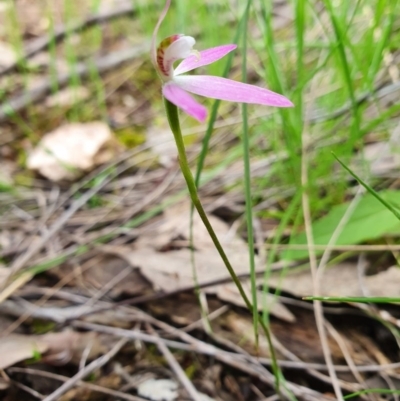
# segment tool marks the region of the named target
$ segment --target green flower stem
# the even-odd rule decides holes
[[[213,229],[199,198],[197,188],[187,159],[183,137],[181,132],[178,111],[177,107],[164,98],[165,107],[170,127],[174,136],[178,152],[180,167],[188,188],[192,202],[197,211],[226,267],[229,273],[248,309],[253,314],[254,308],[246,294],[241,283],[234,270],[218,238]],[[258,315],[258,321],[264,332],[268,343],[272,361],[272,367],[276,380],[276,390],[279,395],[280,392],[280,377],[281,373],[278,366],[275,351],[273,346],[270,332],[260,315]]]
[[[242,106],[242,112],[243,130],[242,137],[243,151],[244,173],[245,210],[247,229],[249,256],[250,274],[252,298],[253,310],[253,323],[255,335],[256,350],[258,351],[259,343],[259,332],[258,319],[259,319],[258,308],[256,273],[254,249],[254,238],[253,217],[251,187],[251,177],[250,154],[250,144],[248,128],[248,121],[247,104],[243,103]],[[244,19],[242,50],[242,82],[246,82],[247,78],[247,25],[251,0],[248,0],[243,19]]]

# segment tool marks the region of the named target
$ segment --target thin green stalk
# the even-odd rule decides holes
[[[327,302],[338,302],[361,303],[377,303],[381,304],[396,303],[400,303],[400,298],[382,297],[345,297],[323,296],[310,296],[308,297],[303,297],[304,300],[315,300]]]
[[[271,89],[283,94],[287,94],[287,85],[284,78],[283,69],[280,63],[275,44],[273,22],[272,23],[273,7],[272,2],[267,2],[260,0],[261,11],[258,15],[258,20],[263,30],[265,49],[269,57],[268,68],[265,68],[265,73],[270,78],[265,80],[271,82]],[[286,148],[290,156],[289,174],[293,177],[293,181],[300,187],[300,183],[298,178],[299,162],[298,150],[301,146],[301,136],[302,126],[298,124],[299,119],[296,114],[292,109],[280,108],[279,112],[281,119],[283,128],[283,132]],[[296,107],[298,106],[296,102]]]
[[[296,105],[296,109],[298,122],[298,126],[302,128],[303,122],[303,88],[305,84],[304,75],[304,44],[305,22],[305,0],[296,0],[295,9],[296,42],[297,42],[297,85],[296,89],[294,93],[294,100],[293,100]]]
[[[211,113],[206,131],[202,141],[202,147],[199,154],[195,176],[195,182],[196,188],[200,185],[200,181],[209,147],[209,144],[213,130],[214,125],[217,115],[220,103],[220,100],[215,100],[211,109]],[[195,266],[194,243],[193,223],[194,203],[191,204],[189,227],[190,227],[189,234],[189,241],[191,252],[191,261],[194,281],[197,288],[198,286],[197,272]],[[232,53],[228,55],[222,76],[227,77],[232,65],[233,55]],[[239,22],[234,38],[232,42],[236,44],[238,41],[241,30],[243,26],[244,14]],[[201,291],[197,289],[196,293],[198,297]],[[202,314],[206,319],[206,314],[203,314],[203,311],[201,307]],[[199,297],[199,305],[201,305]]]
[[[398,0],[393,0],[389,3],[393,7],[388,12],[388,21],[385,26],[383,30],[379,41],[375,45],[375,50],[371,61],[369,64],[369,68],[367,78],[367,83],[369,88],[373,88],[373,84],[382,62],[383,54],[385,49],[388,45],[389,41],[396,15],[395,11],[397,7]],[[381,2],[378,4],[380,11],[376,13],[376,17],[374,29],[380,29],[380,16],[382,16],[385,4],[383,6]]]
[[[397,114],[400,110],[400,104],[393,104],[395,105],[389,107],[385,110],[381,111],[377,117],[371,121],[367,122],[365,126],[362,128],[361,132],[361,136],[363,136],[377,128],[380,125],[386,122],[389,122],[390,118],[393,118],[395,114]]]
[[[164,103],[170,127],[174,136],[178,152],[180,167],[188,188],[191,199],[214,244],[226,267],[241,296],[250,312],[253,313],[254,308],[246,294],[243,287],[232,266],[218,238],[213,229],[199,198],[197,188],[188,163],[185,147],[180,127],[178,111],[177,107],[164,98]],[[272,342],[272,338],[269,330],[258,314],[258,322],[261,326],[265,334],[271,354],[273,372],[276,380],[276,391],[280,395],[280,379],[281,373],[278,366],[275,351]]]
[[[369,185],[364,181],[345,164],[332,152],[332,153],[334,157],[349,174],[351,174],[364,188],[380,202],[390,211],[393,213],[396,218],[400,220],[400,211],[384,199]]]
[[[72,25],[74,20],[75,20],[73,12],[74,10],[71,6],[71,2],[66,2],[65,11],[65,15],[67,27],[67,30],[65,42],[65,47],[66,57],[68,65],[70,76],[69,83],[70,87],[75,88],[79,87],[81,84],[81,80],[77,71],[77,63],[78,63],[76,50],[76,46],[73,42],[73,34],[71,30]],[[74,121],[79,121],[79,115],[80,111],[77,107],[73,107],[71,111],[71,119]]]
[[[280,222],[274,234],[272,245],[277,246],[280,242],[284,233],[284,230],[288,228],[290,222],[297,211],[301,200],[301,192],[298,192],[291,201],[287,207],[283,216],[280,220]],[[269,306],[266,302],[266,294],[269,293],[269,288],[268,284],[271,273],[271,266],[274,260],[277,253],[277,248],[272,248],[268,253],[268,257],[266,263],[266,267],[263,279],[263,298],[264,302],[263,309],[263,318],[265,323],[269,325]],[[281,279],[285,276],[287,272],[287,268],[285,266],[282,270],[280,275]],[[278,297],[281,291],[278,285],[275,294]]]
[[[371,394],[384,394],[389,395],[400,394],[400,390],[382,389],[377,388],[375,389],[371,389],[363,390],[356,392],[350,394],[345,396],[344,399],[350,399],[354,397]]]
[[[220,104],[220,100],[215,100],[211,109],[211,112],[207,128],[204,137],[202,141],[202,146],[197,163],[197,167],[195,175],[195,180],[196,186],[199,186],[202,171],[203,171],[206,156],[208,152],[209,144],[213,130],[214,123],[217,117],[218,109]],[[232,65],[233,57],[233,53],[230,53],[227,57],[227,59],[223,73],[221,77],[227,77]],[[239,22],[238,27],[233,40],[232,43],[235,44],[238,42],[239,36],[243,25],[244,17],[243,15]]]
[[[95,93],[97,100],[97,105],[99,114],[104,121],[106,121],[108,116],[106,101],[106,96],[104,88],[103,82],[100,75],[94,60],[90,60],[89,67],[89,72],[92,83],[93,82],[95,89]]]
[[[253,307],[253,322],[255,338],[256,349],[258,353],[259,342],[258,321],[259,319],[258,308],[256,274],[254,250],[254,239],[253,216],[252,206],[251,183],[250,150],[248,127],[248,120],[247,105],[243,102],[242,107],[243,132],[242,137],[243,150],[244,172],[245,211],[247,225],[247,229],[249,256],[250,276]],[[243,30],[242,57],[242,81],[246,83],[247,79],[247,24],[250,6],[252,1],[248,0],[244,14]]]
[[[337,43],[337,49],[339,54],[339,58],[342,68],[344,81],[348,91],[352,107],[353,121],[351,134],[350,146],[354,146],[355,141],[360,138],[360,130],[361,120],[359,110],[359,106],[355,94],[349,63],[347,59],[346,51],[344,43],[346,34],[341,27],[332,5],[331,0],[323,0],[331,20]]]

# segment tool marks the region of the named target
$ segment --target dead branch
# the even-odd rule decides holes
[[[157,346],[169,365],[176,375],[178,379],[191,397],[193,401],[202,401],[199,394],[194,386],[187,376],[178,362],[164,342],[158,340]],[[152,325],[147,324],[147,326],[150,331],[156,339],[160,337],[158,335],[155,331],[151,326]]]
[[[29,44],[26,49],[25,54],[10,65],[0,71],[0,77],[15,71],[21,64],[47,48],[53,42],[57,43],[63,40],[67,35],[87,29],[97,24],[99,24],[134,13],[135,11],[131,1],[127,1],[127,4],[119,8],[110,10],[105,12],[90,16],[86,20],[77,23],[71,26],[63,26],[56,28],[53,34],[43,36],[36,39]]]
[[[95,66],[99,74],[102,74],[118,67],[124,63],[139,57],[147,52],[149,46],[147,42],[143,43],[143,44],[127,49],[114,52],[103,57],[97,58],[93,63],[83,64],[85,63],[80,63],[75,66],[73,73],[66,73],[58,75],[57,79],[56,79],[58,87],[65,87],[70,81],[72,77],[78,77],[82,79],[88,76]],[[15,113],[21,112],[24,109],[29,105],[38,101],[50,94],[54,83],[49,78],[44,84],[28,92],[10,99],[0,107],[0,122],[3,122]]]

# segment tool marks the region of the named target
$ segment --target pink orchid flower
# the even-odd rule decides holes
[[[202,123],[207,118],[207,109],[193,98],[188,92],[205,97],[236,102],[256,104],[279,107],[290,107],[294,106],[287,98],[270,90],[220,77],[204,75],[181,75],[196,68],[210,64],[220,59],[238,47],[234,44],[223,45],[198,52],[192,49],[195,43],[195,38],[179,34],[173,35],[161,41],[156,50],[155,43],[158,30],[169,8],[171,0],[167,0],[163,11],[153,33],[151,49],[152,61],[163,83],[162,90],[163,96],[172,103]],[[178,60],[183,60],[175,70],[173,65]]]

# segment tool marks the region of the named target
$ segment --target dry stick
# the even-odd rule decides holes
[[[169,365],[176,375],[178,379],[186,390],[191,398],[195,401],[202,401],[201,397],[196,389],[193,384],[186,375],[182,368],[164,342],[160,341],[157,341],[157,346],[161,352],[164,356]],[[152,328],[150,324],[146,324],[151,333],[158,339],[160,338],[153,328]]]
[[[27,262],[30,261],[35,254],[40,251],[47,241],[63,227],[63,226],[87,201],[89,199],[107,184],[109,180],[107,179],[88,192],[76,201],[74,201],[72,205],[53,225],[39,243],[35,243],[31,248],[28,248],[26,252],[15,261],[12,267],[16,271],[22,269]],[[139,205],[143,208],[153,201],[157,195],[161,195],[166,189],[168,185],[172,182],[173,174],[171,174],[171,178],[164,182],[148,195],[144,199]],[[121,157],[115,162],[110,165],[114,166],[132,156],[132,154],[136,154],[136,151],[132,152],[129,152]],[[140,211],[137,207],[129,212],[131,213]],[[69,253],[62,255],[65,256],[75,252],[73,248]],[[90,175],[85,182],[86,183],[91,177]],[[106,168],[111,167],[108,164]],[[82,243],[79,245],[83,245],[86,243]],[[41,222],[44,224],[45,220]],[[104,171],[105,169],[100,170]]]
[[[168,184],[173,181],[172,177],[167,179],[152,192],[146,196],[140,204],[141,208],[145,208],[149,204],[157,197],[155,196],[160,196],[167,188]],[[105,171],[107,168],[114,167],[129,158],[143,150],[143,147],[138,151],[130,152],[126,153],[122,156],[116,161],[112,163],[101,169],[100,173]],[[75,207],[74,212],[66,219],[64,218],[64,224],[83,205],[82,203],[78,204],[75,200],[73,204],[70,209]],[[80,189],[100,172],[97,171],[96,171],[87,177],[79,187]],[[109,179],[106,179],[100,186],[96,187],[98,191],[109,183]],[[105,235],[109,235],[117,229],[113,228],[105,234],[103,233],[101,234],[95,239],[103,237]],[[118,171],[117,175],[121,174],[131,166],[128,166]],[[61,255],[66,256],[75,252],[75,246],[72,250]],[[78,244],[81,246],[90,244],[90,241],[83,241]],[[137,212],[137,213],[142,209],[137,209],[135,204],[135,208],[129,211],[130,213]],[[90,192],[85,199],[87,200],[97,192]],[[67,197],[58,207],[60,207],[65,204],[68,199]],[[75,193],[75,192],[69,194],[69,198]],[[40,247],[36,252],[41,249]],[[61,215],[60,219],[63,218]],[[44,220],[43,224],[46,222]]]
[[[122,7],[105,12],[90,16],[86,20],[79,22],[72,26],[63,26],[55,29],[55,33],[37,38],[28,45],[24,55],[13,63],[0,71],[0,77],[15,71],[19,65],[40,52],[45,50],[54,42],[58,43],[62,40],[69,34],[86,29],[94,25],[99,24],[118,18],[122,17],[135,12],[134,8],[131,1],[127,1],[128,4]]]
[[[212,322],[215,319],[221,316],[230,309],[228,305],[223,305],[223,306],[212,312],[207,314],[206,317],[208,322]],[[204,328],[204,323],[202,318],[190,324],[189,324],[183,328],[182,327],[182,331],[189,333],[189,332],[194,330],[196,329],[200,329]],[[211,333],[206,333],[209,334]]]
[[[45,83],[33,90],[16,97],[12,98],[4,103],[0,108],[0,122],[4,122],[6,120],[13,114],[21,111],[29,105],[42,99],[51,93],[53,85],[52,81],[48,79]],[[124,63],[143,55],[148,51],[148,43],[146,42],[140,45],[127,49],[111,53],[103,57],[100,57],[95,60],[94,64],[99,74],[104,73],[119,66]],[[89,64],[78,63],[74,69],[74,73],[66,73],[58,75],[56,80],[59,87],[65,87],[70,81],[71,77],[77,76],[81,78],[88,76],[93,69],[93,65],[89,63]]]
[[[15,386],[26,392],[36,398],[42,400],[46,397],[43,395],[31,388],[21,383],[14,380],[11,380],[11,383]]]
[[[160,292],[148,295],[139,296],[121,301],[106,307],[93,308],[91,311],[84,312],[79,316],[73,316],[70,320],[81,318],[86,316],[126,305],[132,306],[149,302],[158,300],[176,295],[182,293],[194,291],[198,288],[202,289],[222,284],[229,283],[232,281],[230,276],[226,276],[221,278],[198,284],[198,286],[193,285],[189,285],[185,287],[178,288],[169,292]],[[287,267],[287,263],[277,262],[271,266],[272,271],[280,270],[284,267]],[[249,279],[249,273],[243,273],[237,275],[239,279]],[[263,268],[255,273],[261,275],[265,273]],[[292,267],[298,263],[294,263],[289,265]],[[106,245],[103,249],[107,249]],[[118,256],[122,257],[125,255],[120,255]]]
[[[94,331],[98,332],[126,338],[133,340],[137,340],[153,344],[156,344],[162,341],[166,346],[189,352],[194,352],[214,357],[218,354],[225,354],[229,357],[235,357],[235,354],[224,351],[212,345],[203,342],[187,334],[186,341],[184,342],[180,342],[157,337],[138,331],[134,331],[93,323],[78,321],[76,321],[71,324],[76,328]],[[145,319],[145,323],[154,323],[154,319]],[[178,329],[173,328],[175,334],[176,334],[175,330],[179,333]],[[167,329],[170,328],[167,324]],[[164,325],[163,329],[165,329]]]
[[[341,350],[346,362],[350,369],[353,375],[360,384],[364,384],[364,380],[358,370],[357,372],[356,366],[349,351],[348,346],[340,334],[330,322],[326,321],[325,324],[330,334],[335,340],[339,346]]]
[[[122,270],[115,276],[110,279],[103,287],[96,291],[96,292],[92,297],[88,299],[88,301],[81,306],[85,311],[89,308],[94,306],[97,300],[98,301],[127,277],[134,270],[130,265]]]
[[[155,189],[143,197],[144,198],[132,207],[128,208],[124,212],[123,216],[121,220],[121,225],[126,224],[134,216],[144,210],[149,205],[156,201],[157,199],[161,199],[162,195],[168,190],[171,185],[175,180],[177,176],[178,171],[177,169],[164,176],[161,183],[157,185]],[[119,200],[112,205],[104,214],[102,218],[104,218],[112,212],[116,207],[121,205],[124,200],[124,194]],[[83,234],[89,231],[98,221],[96,221],[88,226],[84,226],[78,233]],[[129,189],[129,193],[133,190],[136,184]]]
[[[173,335],[178,336],[181,340],[190,342],[188,344],[184,344],[177,342],[154,337],[144,333],[138,332],[91,323],[76,321],[71,324],[78,328],[100,332],[142,341],[157,344],[157,341],[163,341],[165,345],[174,348],[200,353],[211,356],[223,363],[236,369],[244,372],[266,384],[272,387],[274,384],[274,376],[268,371],[260,368],[257,358],[246,358],[219,349],[212,345],[203,342],[163,322],[161,322],[142,313],[143,317],[147,317],[146,322],[156,325]],[[332,400],[315,391],[293,383],[287,382],[288,387],[297,397],[306,397],[307,401],[330,401]]]
[[[302,362],[300,358],[292,352],[286,348],[274,337],[274,343],[276,344],[277,350],[281,352],[282,355],[292,361],[298,362]],[[305,366],[305,370],[312,376],[326,383],[331,384],[331,377],[312,368],[313,367]],[[346,382],[342,380],[338,380],[338,382],[341,386],[341,387],[350,392],[354,392],[360,390],[360,387],[353,383]],[[327,366],[325,370],[330,370]]]
[[[90,389],[90,390],[109,395],[111,396],[129,401],[145,401],[144,399],[139,397],[124,393],[120,391],[114,390],[109,389],[98,385],[81,381],[78,381],[76,384],[84,388]],[[13,367],[8,369],[7,368],[7,373],[22,373],[42,377],[52,379],[63,382],[69,382],[70,378],[50,372],[44,371],[28,368]]]
[[[278,360],[280,366],[284,368],[301,369],[306,370],[310,369],[322,371],[326,371],[328,369],[326,364],[310,363],[299,360],[301,359],[294,360],[294,357],[293,360]],[[230,349],[240,355],[245,355],[254,358],[239,346],[224,338],[213,333],[209,335],[214,341],[220,344],[225,348]],[[356,366],[354,367],[357,372],[378,372],[388,370],[392,370],[400,367],[400,362],[396,363],[383,365],[376,365]],[[348,372],[352,370],[346,365],[335,365],[335,370],[342,372]],[[262,365],[271,366],[271,359],[259,357],[258,360]],[[288,357],[292,359],[291,356]]]
[[[384,83],[379,84],[371,91],[365,93],[356,98],[356,102],[359,106],[369,100],[372,96],[379,97],[383,97],[390,94],[400,90],[400,83],[398,82],[388,84]],[[351,103],[348,103],[343,106],[337,109],[330,113],[326,114],[314,113],[310,116],[306,118],[306,122],[310,124],[314,124],[331,120],[333,120],[344,115],[345,114],[350,111],[353,106]]]
[[[25,253],[14,262],[10,269],[9,276],[10,277],[24,267],[26,263],[30,261],[33,256],[42,249],[45,244],[58,232],[71,217],[78,210],[95,194],[108,182],[105,180],[95,187],[86,192],[82,197],[75,201],[71,206],[53,225],[47,232],[46,235],[42,236],[41,240],[29,247]]]
[[[337,401],[344,401],[342,392],[334,367],[325,330],[322,303],[319,301],[313,301],[315,318],[318,331],[325,360],[328,367],[328,371],[331,378]],[[308,163],[305,145],[303,140],[302,147],[301,170],[301,183],[303,187],[302,196],[302,205],[304,217],[307,242],[307,244],[313,245],[314,243],[312,228],[310,205],[307,191],[308,179],[307,163]],[[314,250],[310,247],[308,251],[315,297],[319,295],[318,270],[317,258]]]
[[[47,309],[38,309],[30,314],[30,316],[41,319],[52,320],[56,322],[60,322],[60,316],[64,315],[67,308],[50,308],[53,313],[48,313]],[[297,369],[304,369],[327,370],[326,365],[314,363],[309,363],[301,361],[291,361],[279,360],[279,364],[283,367]],[[200,349],[184,343],[161,339],[167,346],[186,351],[200,353],[213,356],[216,352],[213,347],[211,355],[209,347]],[[377,372],[396,369],[400,367],[400,363],[390,363],[392,364],[378,365],[355,366],[355,369],[360,372]],[[12,301],[5,301],[0,307],[0,311],[4,313],[18,316],[26,313],[21,306]],[[233,344],[214,335],[211,335],[212,338],[226,347],[231,348],[240,355],[245,355],[251,359],[252,356]],[[74,325],[82,329],[102,331],[107,330],[107,326],[100,326],[96,325],[92,327],[88,327],[86,322],[81,326],[78,320]],[[140,332],[134,332],[133,339],[137,339],[141,341],[154,343],[154,338]],[[351,369],[345,365],[335,365],[336,370],[342,372],[347,372]],[[266,358],[259,358],[258,361],[264,365],[271,366],[271,360]],[[121,335],[121,333],[116,333],[114,328],[108,328],[107,334]],[[81,307],[76,307],[71,312],[72,316],[76,316],[76,310]],[[217,352],[222,351],[216,347]],[[235,354],[229,353],[231,356]]]
[[[393,393],[393,397],[394,401],[399,401],[399,397],[396,391],[397,389],[398,391],[398,386],[393,381],[391,377],[386,374],[381,374],[381,378],[385,381],[389,388]],[[371,399],[373,395],[374,394],[371,394]]]
[[[123,337],[108,353],[95,360],[88,365],[67,381],[55,391],[44,399],[43,401],[55,401],[65,393],[73,387],[83,379],[95,370],[103,366],[111,360],[129,340]]]
[[[356,208],[364,192],[364,188],[360,186],[346,211],[336,227],[323,254],[314,276],[313,279],[315,281],[314,288],[316,293],[320,296],[320,286],[326,266],[330,258],[332,251],[332,247],[337,241],[344,228],[348,222]],[[345,359],[348,364],[350,362],[349,366],[351,369],[354,365],[346,353],[346,349],[338,333],[335,331],[331,325],[331,333],[334,334],[334,338],[344,353]],[[328,325],[324,320],[322,305],[320,302],[321,321],[324,321],[324,325]],[[363,382],[362,377],[360,381],[360,375],[354,375],[360,384]],[[335,371],[332,360],[332,371]],[[327,335],[325,331],[323,335]]]
[[[150,323],[158,327],[168,333],[179,338],[183,341],[193,345],[202,347],[206,346],[208,348],[210,344],[207,344],[168,324],[152,317],[144,312],[140,311],[138,317],[142,316],[145,320],[145,322]],[[256,377],[272,386],[275,384],[275,377],[262,365],[258,359],[246,354],[249,356],[243,355],[247,363],[240,369],[246,372],[256,372]],[[215,358],[227,363],[226,356],[232,365],[232,360],[237,363],[236,358],[236,354],[223,353],[222,358],[218,356],[222,351],[217,349],[213,350]],[[303,394],[304,389],[292,383],[287,382],[287,388],[297,395]],[[245,370],[252,365],[252,370]]]
[[[42,314],[42,318],[47,319],[50,317],[47,315],[43,314],[43,308],[41,308],[47,301],[63,287],[76,277],[76,273],[77,272],[73,271],[65,276],[52,288],[46,293],[29,309],[19,314],[19,318],[8,326],[1,334],[1,336],[5,336],[9,334],[15,330],[24,322],[30,317]],[[7,311],[7,306],[11,305],[9,301],[4,301],[0,303],[0,309],[5,308]],[[60,323],[62,322],[63,313],[59,313],[55,319],[53,317],[53,321]],[[90,263],[87,263],[84,269],[81,269],[81,273],[93,267]],[[75,316],[79,310],[83,306],[78,306],[80,307],[74,309]],[[62,310],[65,311],[64,307]]]
[[[167,346],[181,350],[191,352],[213,356],[217,352],[224,352],[218,348],[200,348],[180,342],[161,339]],[[49,320],[59,323],[61,319],[60,318],[65,312],[66,308],[50,308],[52,313],[42,308],[31,313],[30,316],[35,318]],[[326,365],[322,364],[299,361],[295,361],[279,360],[279,365],[285,368],[300,369],[313,369],[323,371],[327,370]],[[400,363],[392,363],[381,365],[367,365],[355,366],[355,369],[360,372],[379,372],[388,370],[392,370],[400,368]],[[100,331],[119,336],[126,334],[126,331],[121,332],[116,332],[114,328],[99,325],[87,326],[91,324],[77,321],[71,325],[88,330]],[[19,305],[13,301],[6,301],[0,305],[0,312],[8,315],[17,316],[27,312],[23,310],[23,306]],[[240,355],[231,354],[231,352],[227,353],[232,356],[246,355],[246,358],[253,358],[252,356],[233,344],[225,341],[217,336],[211,334],[211,338],[220,343],[225,347],[232,349]],[[146,334],[139,332],[132,332],[132,339],[146,342],[155,343],[154,339]],[[349,372],[350,368],[345,365],[335,365],[335,369],[340,372]],[[271,360],[267,358],[259,358],[257,359],[262,365],[271,366]],[[76,316],[76,310],[81,307],[75,307],[71,314]]]
[[[59,231],[61,230],[64,225],[86,202],[106,185],[109,183],[110,178],[107,178],[101,183],[88,191],[77,200],[74,201],[70,207],[52,226],[46,233],[46,235],[41,237],[41,241],[35,243],[30,247],[28,248],[26,252],[16,259],[11,267],[10,272],[10,276],[18,271],[24,267],[26,263],[30,261],[35,254],[40,251],[47,242],[51,238]],[[150,195],[145,199],[151,199],[151,193]],[[0,295],[1,298],[1,292]]]

